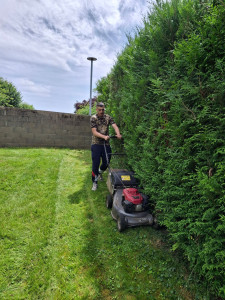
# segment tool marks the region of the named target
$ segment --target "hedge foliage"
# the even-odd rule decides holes
[[[118,55],[116,63],[107,77],[101,79],[97,84],[99,100],[105,102],[125,138],[125,148],[128,155],[129,164],[137,174],[145,191],[149,194],[155,206],[155,211],[161,223],[167,227],[170,234],[174,250],[180,249],[188,260],[194,272],[204,279],[209,288],[209,292],[225,298],[225,133],[225,6],[224,1],[171,0],[167,2],[157,1],[144,20],[144,27],[137,30],[134,38],[128,37],[128,42],[122,53]]]

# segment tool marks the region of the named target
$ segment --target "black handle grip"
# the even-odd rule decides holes
[[[113,135],[108,137],[112,138],[117,138],[117,136],[115,135]]]

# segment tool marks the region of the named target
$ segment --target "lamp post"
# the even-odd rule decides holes
[[[93,66],[93,61],[95,61],[98,59],[94,57],[89,57],[86,59],[91,61],[91,67],[90,82],[90,101],[89,105],[90,103],[89,111],[89,115],[91,116],[92,100],[92,82]]]

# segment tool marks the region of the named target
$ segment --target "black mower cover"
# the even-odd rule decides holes
[[[134,177],[134,173],[131,171],[120,169],[113,169],[111,172],[112,183],[115,188],[122,187],[137,187],[139,183],[139,181]]]

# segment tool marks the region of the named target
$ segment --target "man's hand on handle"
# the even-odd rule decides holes
[[[118,139],[122,139],[122,135],[121,134],[117,134],[116,136]]]
[[[121,134],[118,134],[110,136],[105,136],[104,139],[106,141],[112,138],[115,138],[122,139],[122,135]]]
[[[104,140],[106,141],[110,139],[110,136],[106,135],[108,136],[104,136]]]

